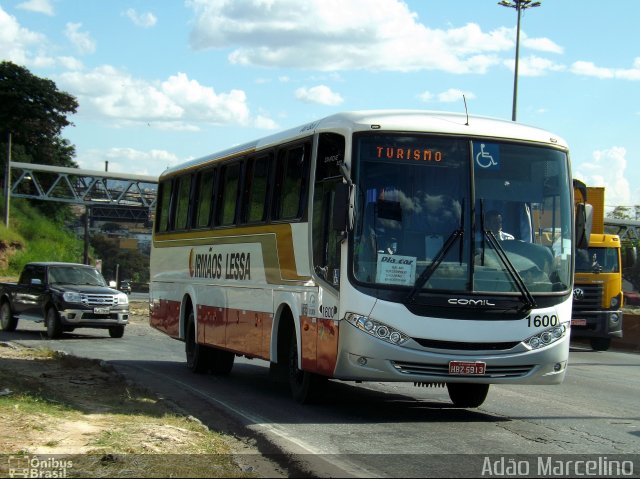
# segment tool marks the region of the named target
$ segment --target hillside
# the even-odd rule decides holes
[[[5,225],[3,220],[0,224],[0,276],[16,277],[22,269],[23,265],[31,261],[52,261],[83,262],[83,242],[67,229],[61,221],[49,218],[32,206],[26,200],[12,199],[10,204],[9,229]],[[4,209],[4,201],[0,199],[0,209]]]

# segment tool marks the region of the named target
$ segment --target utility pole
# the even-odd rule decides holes
[[[513,95],[512,114],[512,121],[516,121],[517,98],[518,82],[519,52],[520,36],[521,12],[526,9],[541,6],[541,1],[525,0],[501,0],[498,5],[517,9],[517,15],[516,45],[515,62]]]
[[[5,166],[4,193],[4,222],[6,227],[9,227],[10,196],[11,182],[11,169],[12,141],[12,137],[10,132],[8,135],[8,145],[6,162]]]

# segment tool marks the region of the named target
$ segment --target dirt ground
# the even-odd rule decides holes
[[[73,455],[77,464],[86,463],[82,471],[85,477],[114,476],[123,477],[287,477],[277,465],[263,459],[251,445],[229,436],[211,431],[196,418],[182,417],[172,405],[126,380],[107,364],[96,361],[65,356],[50,350],[35,350],[0,341],[0,469],[0,477],[8,477],[2,454],[17,455]],[[131,304],[132,322],[148,321],[148,304],[141,302]]]

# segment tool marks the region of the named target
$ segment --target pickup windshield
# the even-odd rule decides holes
[[[49,268],[49,283],[52,284],[83,285],[96,286],[106,286],[106,282],[100,273],[96,270],[92,268],[87,268],[71,266],[57,266]]]
[[[567,290],[571,280],[571,189],[567,154],[560,150],[520,143],[404,134],[361,134],[354,140],[354,173],[356,188],[356,210],[353,239],[352,272],[356,283],[381,289],[406,288],[410,295],[422,292],[515,293],[531,298],[530,294]]]

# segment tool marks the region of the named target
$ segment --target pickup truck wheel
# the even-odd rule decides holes
[[[57,311],[51,306],[46,313],[46,320],[47,336],[51,339],[55,339],[60,338],[63,332],[63,327],[61,322]]]
[[[611,338],[591,338],[590,342],[591,346],[594,351],[607,351],[610,347],[611,342]]]
[[[4,302],[0,307],[0,327],[2,331],[11,332],[15,330],[17,326],[18,320],[17,318],[13,316],[10,304],[8,302]]]
[[[111,338],[122,338],[124,334],[125,327],[123,325],[119,325],[117,326],[113,326],[108,328],[109,334]]]

